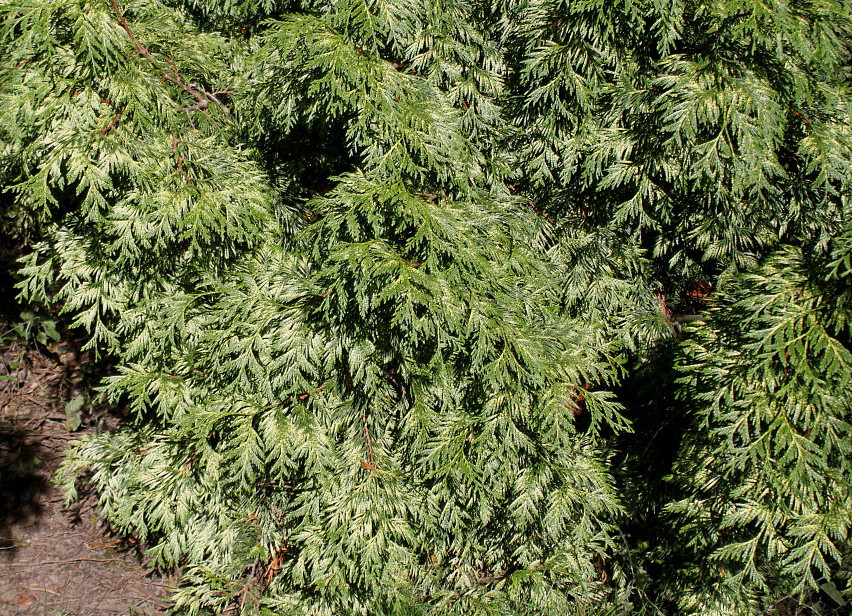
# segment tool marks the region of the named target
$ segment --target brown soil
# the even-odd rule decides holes
[[[87,495],[66,509],[59,489],[49,482],[70,443],[81,434],[111,428],[116,422],[105,407],[90,404],[85,354],[49,342],[43,345],[31,339],[27,345],[10,333],[10,319],[0,318],[0,616],[58,616],[163,615],[169,606],[162,598],[169,593],[170,580],[148,572],[137,545],[112,535],[99,519],[93,495]],[[82,426],[72,433],[66,425],[66,403],[81,394],[88,400],[82,411]]]

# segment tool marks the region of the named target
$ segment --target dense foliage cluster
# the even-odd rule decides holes
[[[852,144],[850,89],[852,8],[847,0],[622,0],[0,0],[0,172],[3,237],[26,245],[17,275],[23,301],[60,307],[110,369],[101,391],[131,414],[122,429],[80,440],[62,469],[70,499],[79,479],[93,483],[109,523],[148,542],[153,564],[182,570],[175,611],[190,614],[414,615],[621,614],[757,615],[801,605],[831,611],[852,600]]]

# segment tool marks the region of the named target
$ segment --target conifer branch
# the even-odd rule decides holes
[[[850,452],[849,245],[849,102],[841,68],[849,62],[848,19],[802,3],[775,3],[749,18],[736,0],[719,0],[709,14],[694,3],[570,3],[505,0],[476,11],[463,2],[354,0],[312,3],[174,2],[98,1],[39,0],[8,13],[0,29],[10,61],[0,72],[0,170],[9,204],[25,218],[18,237],[40,236],[18,271],[26,300],[48,304],[55,288],[68,316],[111,358],[103,389],[137,420],[113,431],[90,435],[73,448],[60,471],[73,498],[75,478],[86,472],[111,523],[154,541],[159,564],[184,571],[174,599],[186,613],[233,613],[283,608],[299,614],[347,614],[397,606],[418,613],[610,613],[640,589],[623,567],[653,563],[638,595],[678,599],[677,613],[755,614],[775,599],[819,593],[821,580],[848,583]],[[224,103],[232,91],[198,84],[245,83],[235,120]],[[110,147],[79,149],[101,133]],[[628,520],[632,530],[617,542],[618,525]],[[219,131],[218,115],[241,124]]]
[[[151,63],[161,74],[163,78],[177,86],[195,99],[195,103],[181,109],[189,116],[190,112],[196,110],[204,111],[211,101],[220,106],[227,116],[231,118],[230,110],[212,93],[208,92],[194,83],[188,83],[181,77],[175,64],[167,57],[166,61],[172,69],[171,74],[161,66],[150,51],[136,36],[130,27],[116,0],[109,0],[117,16],[122,27],[131,39],[137,50],[138,55],[148,59]],[[217,93],[225,93],[221,91]]]

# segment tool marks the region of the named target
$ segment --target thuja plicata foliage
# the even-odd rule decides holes
[[[3,239],[25,247],[15,274],[21,300],[60,310],[105,367],[101,393],[128,413],[122,428],[76,441],[58,476],[71,501],[82,484],[94,487],[107,522],[145,542],[150,565],[180,572],[172,603],[176,614],[365,615],[667,614],[740,616],[808,610],[840,614],[852,599],[852,139],[850,94],[852,11],[848,0],[621,0],[1,0],[0,5],[0,171]]]

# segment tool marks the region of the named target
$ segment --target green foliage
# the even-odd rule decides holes
[[[221,34],[202,34],[182,12],[154,2],[134,3],[123,12],[109,1],[88,5],[60,2],[20,7],[6,19],[5,37],[14,50],[4,94],[22,129],[9,135],[21,177],[14,191],[44,221],[43,239],[24,262],[22,290],[28,298],[58,301],[91,336],[90,346],[115,356],[118,368],[103,389],[115,401],[127,400],[137,419],[122,431],[82,440],[64,467],[69,477],[89,468],[108,521],[151,542],[153,563],[184,568],[184,585],[175,595],[177,608],[193,613],[270,610],[279,613],[484,613],[573,611],[603,598],[594,563],[612,547],[612,521],[619,509],[599,432],[625,428],[608,385],[620,374],[616,347],[599,325],[561,309],[560,264],[548,254],[547,225],[499,184],[497,75],[480,65],[495,49],[454,4],[329,3],[315,11],[280,14],[241,48]],[[313,160],[287,142],[303,135],[327,145]],[[239,88],[230,111],[218,97]],[[30,115],[17,101],[35,99]]]
[[[675,308],[685,309],[683,295],[691,285],[714,280],[721,270],[750,268],[784,241],[820,248],[838,231],[844,208],[837,188],[849,174],[848,36],[850,31],[848,3],[763,3],[717,2],[710,5],[691,2],[567,3],[545,0],[521,4],[529,9],[507,9],[503,34],[521,58],[511,81],[521,181],[541,209],[577,225],[610,230],[630,244],[644,248],[657,270],[654,276]]]
[[[852,143],[849,127],[849,61],[850,5],[845,2],[806,3],[578,2],[492,2],[491,21],[509,58],[507,112],[514,128],[506,137],[516,157],[514,187],[528,195],[533,206],[556,221],[557,251],[568,269],[563,295],[571,312],[609,323],[609,333],[632,351],[631,375],[621,394],[639,434],[619,439],[618,483],[631,514],[621,522],[629,544],[612,564],[615,583],[645,607],[680,613],[762,614],[789,598],[817,607],[825,588],[848,588],[848,451],[837,443],[849,443],[848,364],[848,229]],[[665,339],[698,320],[684,345],[671,346]],[[688,377],[682,384],[672,383],[671,355]]]
[[[850,594],[850,278],[852,270],[849,4],[843,0],[754,2],[498,0],[0,0],[0,166],[2,230],[27,246],[17,274],[23,299],[57,305],[111,368],[101,387],[131,413],[123,429],[79,441],[62,469],[70,499],[79,477],[92,481],[110,523],[149,542],[153,563],[184,571],[175,611],[192,614],[555,614],[621,613],[762,614],[782,599],[812,606]]]
[[[686,435],[673,479],[681,485],[687,497],[669,505],[689,553],[687,579],[718,572],[717,582],[684,595],[683,604],[692,613],[743,613],[750,603],[763,610],[787,595],[800,595],[825,583],[849,586],[852,474],[850,445],[852,433],[852,354],[849,350],[851,289],[848,273],[833,276],[798,249],[789,246],[771,257],[758,271],[735,278],[717,298],[708,323],[695,331],[685,343],[682,397],[695,406],[694,426]],[[701,459],[700,467],[685,469],[682,465],[693,465]]]

